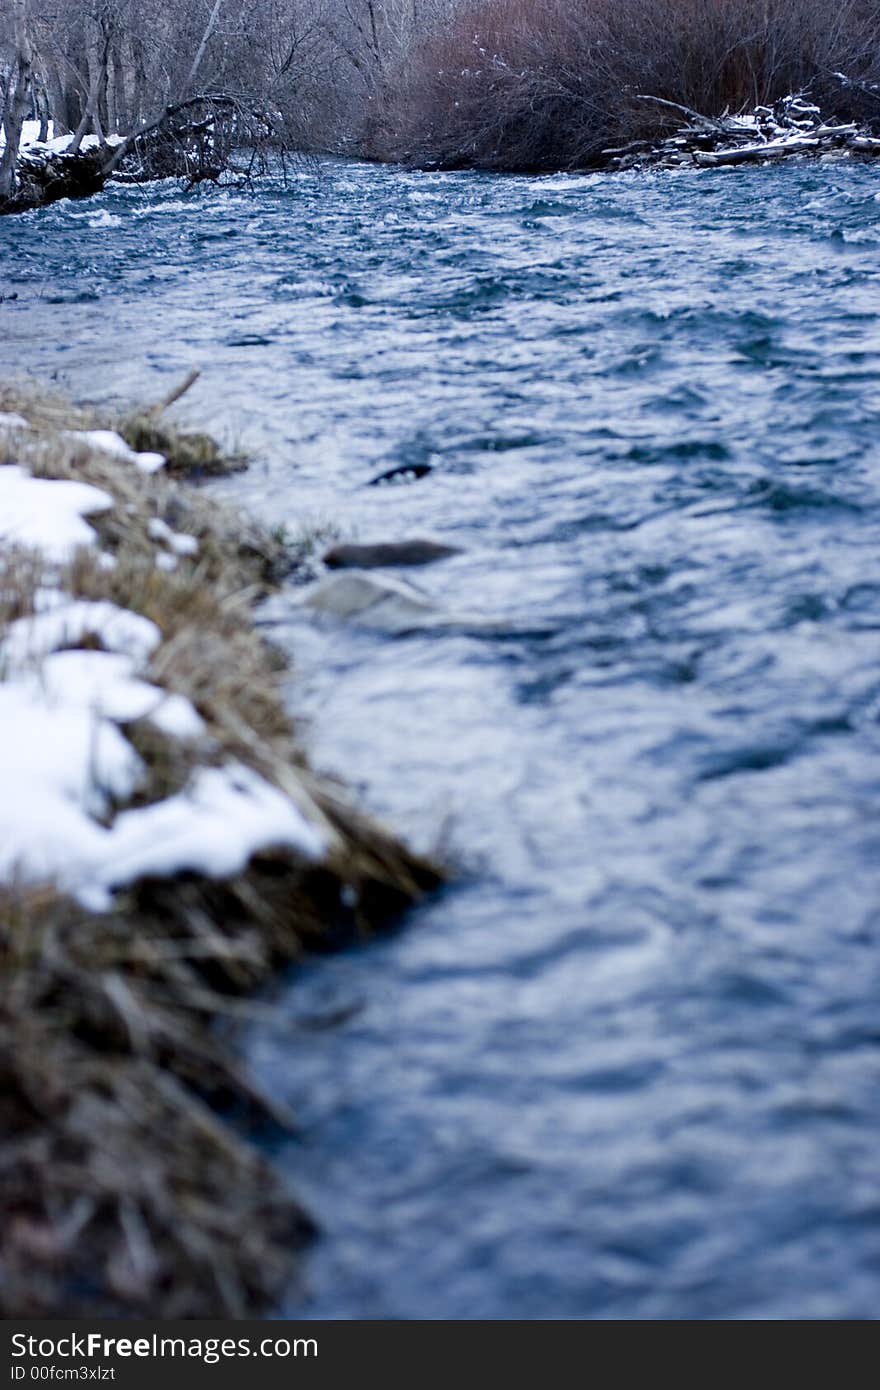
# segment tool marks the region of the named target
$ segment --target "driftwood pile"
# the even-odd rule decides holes
[[[781,99],[772,106],[758,106],[751,113],[710,118],[688,108],[656,97],[640,96],[639,101],[651,102],[684,118],[684,123],[672,134],[658,142],[636,141],[624,147],[602,151],[610,168],[623,169],[649,166],[666,167],[715,167],[767,162],[798,155],[823,156],[855,155],[865,157],[880,156],[880,141],[870,128],[853,122],[840,123],[824,117],[821,109],[798,94]]]

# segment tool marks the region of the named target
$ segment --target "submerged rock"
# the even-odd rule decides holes
[[[438,619],[437,611],[428,598],[417,589],[401,581],[387,578],[378,579],[362,571],[351,570],[324,578],[308,591],[303,600],[305,606],[341,619],[349,619],[394,632],[402,632],[429,624]]]
[[[432,465],[421,463],[396,466],[384,472],[369,481],[369,486],[380,486],[404,483],[416,481],[429,475],[433,470]]]
[[[331,547],[323,556],[323,562],[331,569],[355,568],[360,569],[400,566],[417,566],[426,565],[462,553],[461,548],[423,539],[414,539],[396,543],[356,544],[341,544]]]

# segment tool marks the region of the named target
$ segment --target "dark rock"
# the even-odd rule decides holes
[[[397,543],[357,544],[341,544],[333,546],[322,557],[325,564],[331,569],[354,568],[364,569],[399,566],[413,566],[426,565],[462,553],[459,548],[423,539],[414,539]]]
[[[379,475],[370,481],[369,486],[374,486],[415,481],[429,475],[433,470],[431,465],[418,463],[397,466]]]

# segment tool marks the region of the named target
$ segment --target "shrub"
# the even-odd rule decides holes
[[[880,79],[880,4],[875,0],[845,0],[831,7],[820,0],[537,0],[482,0],[464,5],[450,21],[413,44],[403,69],[389,82],[384,107],[365,134],[366,153],[417,164],[529,171],[590,166],[607,147],[657,136],[676,118],[639,97],[650,94],[712,115],[752,107],[807,88],[838,116],[880,117],[880,95],[844,85],[832,75],[841,70],[861,85]]]

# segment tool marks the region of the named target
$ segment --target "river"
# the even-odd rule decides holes
[[[288,185],[184,197],[172,185],[119,190],[1,223],[0,326],[0,372],[27,369],[85,399],[156,398],[194,363],[205,373],[179,412],[249,447],[255,466],[217,489],[271,524],[372,541],[431,534],[465,553],[409,576],[453,622],[398,636],[303,615],[295,584],[270,604],[265,621],[296,658],[291,707],[309,718],[312,757],[421,848],[440,847],[457,871],[455,882],[384,940],[308,966],[280,993],[279,1026],[247,1037],[250,1064],[297,1111],[300,1131],[273,1151],[325,1232],[283,1312],[342,1318],[875,1318],[880,1304],[880,761],[880,185],[871,166],[806,164],[750,170],[524,178],[408,172],[329,161],[298,165]],[[427,464],[425,476],[380,488],[367,485],[382,471]]]

